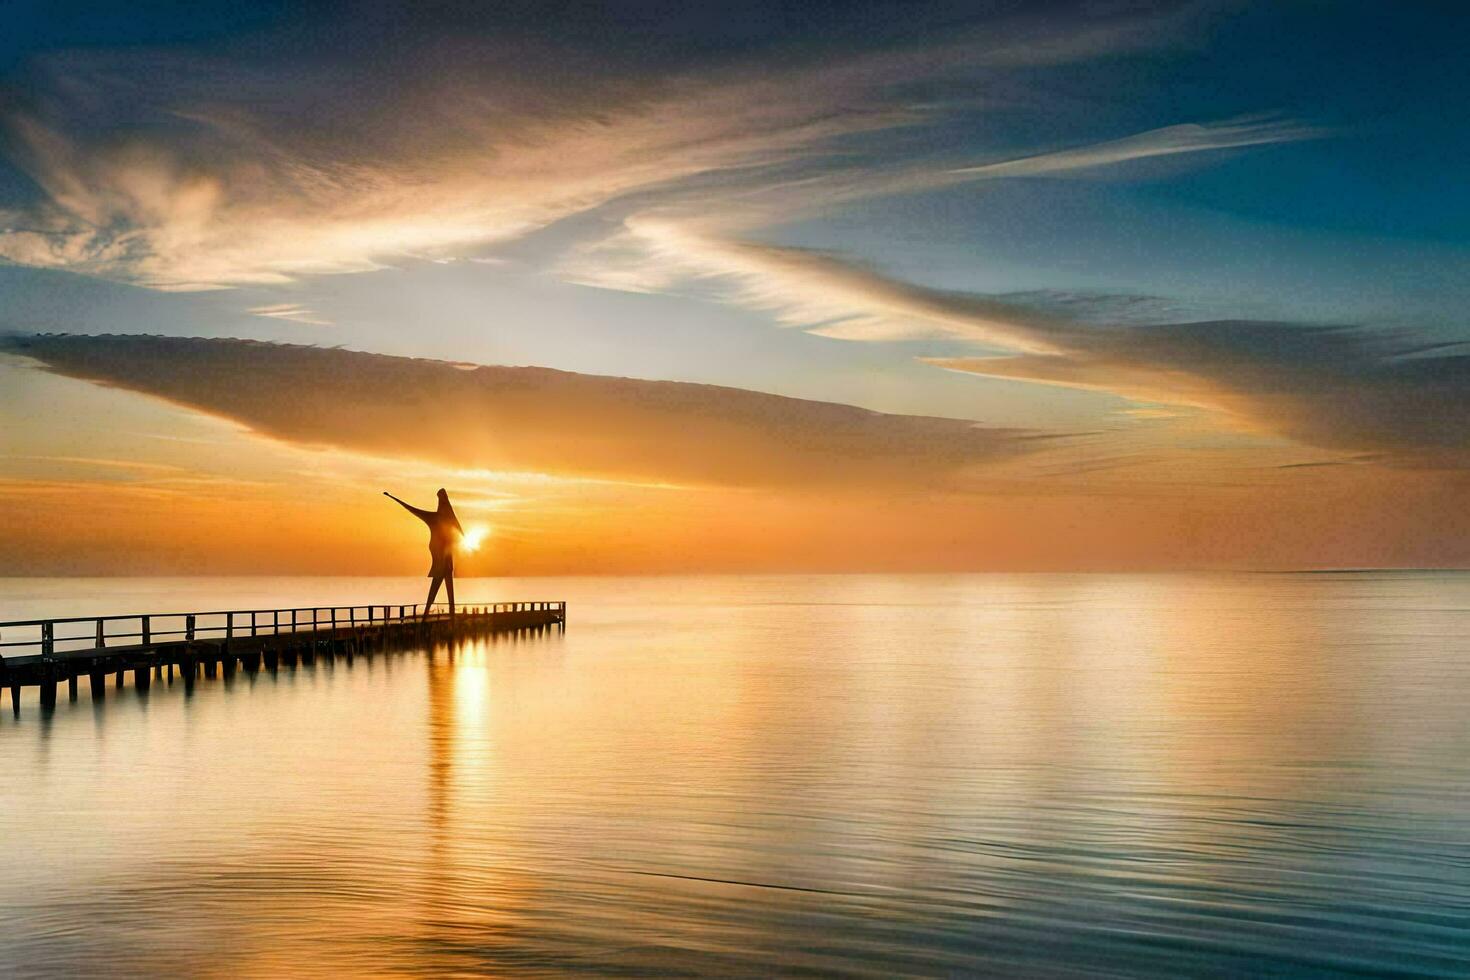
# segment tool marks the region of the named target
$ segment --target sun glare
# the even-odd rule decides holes
[[[460,544],[461,549],[466,552],[473,552],[479,549],[490,534],[490,529],[483,525],[472,525],[464,531]]]

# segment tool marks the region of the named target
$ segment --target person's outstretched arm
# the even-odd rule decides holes
[[[388,492],[384,491],[383,495],[388,497],[398,503],[415,516],[427,524],[431,523],[431,519],[435,516],[435,512],[423,510],[412,506]]]

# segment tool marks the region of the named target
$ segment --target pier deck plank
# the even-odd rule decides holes
[[[89,674],[94,680],[93,697],[101,696],[94,679],[116,672],[121,688],[123,671],[133,670],[139,690],[147,690],[149,669],[182,667],[192,684],[193,668],[202,665],[208,677],[223,663],[227,675],[240,660],[292,663],[375,649],[398,648],[490,633],[565,626],[566,602],[521,602],[461,607],[454,616],[439,607],[422,616],[418,606],[386,605],[65,618],[0,622],[0,690],[10,687],[13,712],[19,713],[21,688],[39,686],[43,708],[54,706],[56,684],[65,681],[74,696],[76,678]],[[155,630],[153,624],[168,624],[169,629]],[[136,641],[109,645],[107,640]],[[108,637],[109,625],[118,631]]]

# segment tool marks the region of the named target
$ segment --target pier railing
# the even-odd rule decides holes
[[[416,621],[448,619],[448,604],[436,603],[426,611],[421,604],[327,606],[53,618],[0,622],[0,658],[49,657],[70,652],[103,650],[113,648],[146,648],[162,643],[222,640],[328,630],[351,630]],[[557,612],[564,619],[566,602],[505,602],[455,606],[458,615],[475,616],[534,611]]]

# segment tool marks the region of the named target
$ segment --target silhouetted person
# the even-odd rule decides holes
[[[450,615],[454,616],[453,550],[464,533],[451,506],[447,492],[441,488],[437,492],[438,506],[436,511],[423,510],[412,506],[386,491],[383,494],[398,503],[428,526],[430,533],[429,547],[432,561],[428,575],[432,580],[423,614],[427,616],[442,583],[446,583]]]

